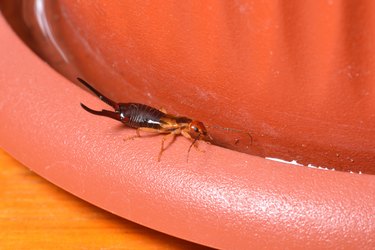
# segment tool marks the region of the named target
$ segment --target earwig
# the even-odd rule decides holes
[[[165,134],[162,139],[161,146],[158,157],[159,162],[165,149],[163,144],[167,139],[172,138],[172,141],[176,136],[181,135],[188,139],[192,142],[188,150],[187,161],[192,147],[195,146],[198,140],[213,141],[213,138],[209,135],[205,126],[202,122],[186,117],[168,114],[165,110],[161,109],[160,110],[140,103],[117,103],[105,96],[81,78],[77,78],[80,82],[104,102],[113,108],[115,111],[109,111],[104,109],[100,111],[94,110],[81,103],[82,108],[91,114],[108,117],[120,121],[128,127],[136,129],[136,137],[140,137],[140,131],[150,132],[154,133]],[[223,128],[221,129],[230,130],[238,132],[242,132],[244,131],[228,128]],[[212,126],[216,128],[220,128],[222,127]],[[253,139],[249,133],[251,140]]]

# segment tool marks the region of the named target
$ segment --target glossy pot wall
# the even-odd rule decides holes
[[[200,144],[204,152],[192,151],[188,164],[186,158],[189,141],[179,137],[164,153],[161,163],[156,161],[161,137],[156,137],[124,142],[123,138],[135,133],[111,120],[90,115],[80,108],[79,101],[99,110],[104,104],[59,75],[34,55],[18,40],[3,19],[1,23],[2,43],[1,116],[7,121],[0,126],[1,146],[22,162],[47,179],[78,196],[114,213],[147,226],[185,239],[220,248],[244,248],[249,246],[275,248],[279,246],[294,248],[317,247],[374,247],[375,224],[374,133],[374,50],[373,46],[375,19],[366,11],[374,7],[372,0],[351,6],[343,2],[309,1],[285,4],[244,1],[233,3],[174,3],[113,1],[105,5],[91,2],[62,1],[46,8],[43,15],[49,28],[42,29],[43,38],[33,37],[33,48],[49,60],[52,65],[72,79],[80,75],[115,100],[138,102],[165,108],[171,112],[195,118],[211,124],[251,131],[254,142],[249,146],[242,137],[240,145],[234,145],[232,133],[218,133],[215,138],[219,144],[248,153],[244,154],[212,145]],[[346,171],[325,171],[269,161],[262,157],[274,157]],[[30,20],[28,25],[36,30],[40,22]],[[40,44],[49,44],[51,50],[46,52]],[[350,175],[347,171],[368,173]]]

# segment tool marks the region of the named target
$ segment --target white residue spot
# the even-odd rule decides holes
[[[318,166],[315,166],[311,164],[308,164],[307,167],[317,169],[329,171],[333,171],[336,169],[332,168]]]
[[[265,159],[274,161],[283,163],[295,165],[300,166],[304,166],[296,161],[297,160],[288,161],[277,158],[267,157]]]

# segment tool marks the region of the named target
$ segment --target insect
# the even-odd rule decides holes
[[[94,110],[81,103],[82,108],[91,114],[108,117],[119,121],[131,128],[135,128],[137,136],[135,137],[140,137],[140,131],[150,132],[162,134],[165,134],[162,139],[161,146],[158,157],[158,161],[160,161],[162,154],[165,149],[164,144],[166,140],[175,138],[175,136],[181,135],[188,139],[192,142],[188,150],[187,159],[188,160],[190,149],[196,144],[198,140],[213,141],[213,138],[209,135],[205,126],[202,122],[186,117],[169,114],[163,109],[158,109],[139,103],[117,103],[102,94],[88,83],[81,78],[77,78],[80,82],[104,102],[106,103],[114,109],[114,111],[106,110],[104,109],[100,111]],[[242,132],[244,131],[228,128],[221,128],[226,130],[230,130],[238,132]],[[248,134],[250,137],[252,143],[252,138],[250,134]]]

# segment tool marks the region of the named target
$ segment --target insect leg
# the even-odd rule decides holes
[[[176,135],[181,134],[181,130],[179,129],[177,129],[170,132],[170,133],[166,135],[162,138],[161,147],[158,157],[158,159],[159,163],[161,158],[163,151],[164,153],[165,148],[164,147],[164,142],[171,137],[172,137],[172,143],[173,141],[174,140]]]
[[[172,137],[173,140],[174,138],[176,134],[175,135],[172,131],[172,133],[170,133],[166,135],[162,138],[161,146],[158,156],[158,161],[159,163],[161,158],[163,151],[164,153],[165,148],[164,150],[164,143],[168,138]]]
[[[133,139],[141,137],[140,132],[141,131],[143,131],[153,133],[156,135],[162,133],[167,133],[157,129],[144,127],[140,127],[136,129],[136,135],[130,136],[126,138],[123,139],[124,141],[133,140]]]

